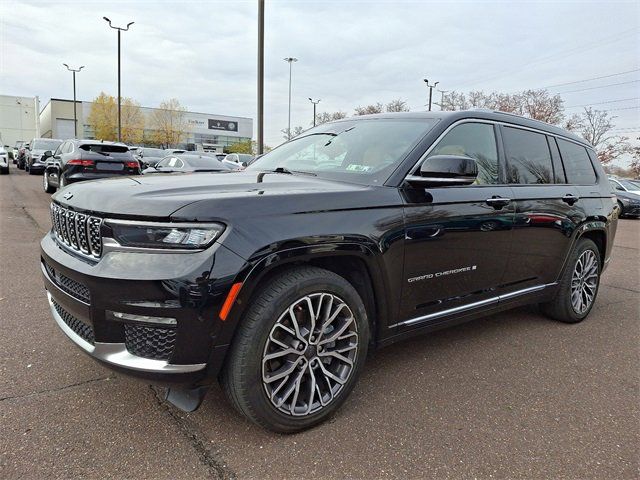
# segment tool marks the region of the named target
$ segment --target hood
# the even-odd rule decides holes
[[[175,213],[174,218],[201,220],[240,215],[244,216],[271,213],[299,213],[317,210],[321,204],[323,210],[347,208],[368,204],[366,200],[356,198],[377,188],[320,179],[312,176],[240,171],[215,173],[185,173],[112,178],[72,184],[52,196],[54,201],[77,210],[117,217],[169,219]]]
[[[626,199],[640,201],[640,191],[628,191],[620,191],[616,190],[615,193],[617,197]]]

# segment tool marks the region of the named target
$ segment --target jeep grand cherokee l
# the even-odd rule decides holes
[[[65,334],[92,358],[121,372],[169,385],[167,399],[184,410],[196,409],[208,387],[218,379],[236,410],[260,425],[281,433],[301,430],[322,421],[345,401],[362,371],[369,349],[523,304],[538,304],[549,317],[574,324],[588,316],[596,298],[601,274],[609,260],[619,213],[607,179],[591,147],[578,137],[553,126],[503,113],[465,111],[373,115],[320,125],[263,156],[244,171],[196,175],[131,177],[71,185],[54,196],[51,208],[53,227],[41,242],[41,265],[52,315]]]

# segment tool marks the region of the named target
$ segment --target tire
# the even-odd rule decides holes
[[[7,168],[0,168],[0,174],[5,175],[10,173],[9,166],[5,167]]]
[[[34,172],[32,168],[30,166],[28,170],[29,175],[36,175],[37,173],[38,172]]]
[[[50,185],[49,182],[49,176],[46,170],[43,173],[43,189],[45,192],[50,194],[55,192],[56,188]]]
[[[556,320],[566,323],[578,323],[585,319],[590,312],[597,297],[600,282],[601,268],[601,259],[599,249],[592,240],[585,238],[579,239],[571,253],[561,278],[556,296],[552,301],[540,305],[543,313]],[[587,268],[586,274],[586,281],[581,272],[583,268]],[[572,287],[572,281],[574,286],[580,290],[579,294]],[[574,291],[577,295],[572,298]],[[589,300],[589,291],[592,296]]]
[[[337,410],[346,399],[353,388],[364,366],[369,340],[369,324],[363,302],[353,286],[342,277],[332,272],[317,267],[296,267],[285,271],[272,278],[254,295],[237,331],[221,375],[221,384],[229,400],[240,413],[264,428],[281,433],[292,433],[309,428],[325,420]],[[320,312],[325,319],[335,314],[335,320],[326,323],[322,332],[314,334],[308,327],[308,305]],[[268,378],[278,377],[281,370],[288,373],[268,384]],[[288,312],[295,311],[297,320],[295,324]],[[347,359],[351,364],[335,358],[336,353]],[[317,389],[312,388],[316,376]],[[331,336],[335,329],[337,341]],[[290,353],[284,354],[283,344]],[[269,360],[265,356],[277,357]]]

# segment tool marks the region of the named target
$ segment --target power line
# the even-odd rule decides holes
[[[640,80],[631,80],[631,81],[615,83],[607,84],[602,85],[593,87],[588,87],[579,89],[569,90],[570,91],[556,92],[560,95],[568,93],[580,92],[584,91],[597,89],[601,88],[610,87],[629,84],[635,83],[639,83],[640,81]]]
[[[545,86],[540,88],[550,88],[564,86],[569,85],[586,82],[599,79],[608,78],[616,76],[623,75],[640,71],[640,68],[632,70],[601,76],[595,77],[574,81],[557,84]]]
[[[569,56],[575,53],[585,51],[590,49],[597,48],[610,43],[615,42],[633,33],[639,29],[636,27],[600,39],[599,40],[558,52],[550,55],[539,57],[528,62],[524,65],[520,67],[503,71],[496,75],[479,80],[473,81],[474,84],[483,84],[488,81],[503,77],[508,74],[517,72],[530,67],[536,64],[545,63],[549,61]]]
[[[640,99],[640,97],[633,97],[631,98],[612,100],[600,102],[588,104],[576,105],[564,107],[567,108],[572,108],[587,107],[595,105],[597,105],[615,103],[627,101],[631,101]]]

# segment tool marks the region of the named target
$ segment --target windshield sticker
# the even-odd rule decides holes
[[[372,167],[364,165],[354,164],[349,164],[346,168],[347,171],[353,171],[366,172],[371,171]]]

